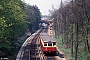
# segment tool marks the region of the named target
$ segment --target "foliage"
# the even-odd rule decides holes
[[[29,28],[32,34],[34,32],[39,28],[38,23],[38,22],[41,18],[40,12],[37,6],[36,5],[34,6],[28,5],[22,1],[20,0],[1,0],[0,3],[0,52],[2,52],[6,55],[8,56],[17,54],[16,51],[17,53],[17,49],[18,51],[21,45],[23,41],[24,43],[25,38],[26,38],[25,35],[26,31],[27,33]],[[20,39],[20,36],[21,38],[24,38],[22,39]],[[21,37],[21,36],[25,36],[24,37]]]
[[[41,14],[37,6],[35,5],[36,6],[32,5],[34,6],[27,5],[26,9],[27,19],[27,21],[30,23],[27,23],[30,31],[33,33],[38,29],[39,29],[39,20],[41,20]]]
[[[14,1],[16,0],[9,0],[5,1],[7,0],[4,0],[0,1],[0,51],[2,51],[8,55],[9,55],[10,51],[12,53],[11,51],[14,47],[15,49],[15,43],[17,42],[14,42],[18,40],[16,39],[21,36],[25,31],[25,18],[26,16],[24,8],[24,3],[20,0]]]
[[[90,42],[89,44],[90,40],[89,42],[90,32],[90,9],[89,11],[90,7],[90,3],[89,5],[90,0],[73,0],[66,5],[63,4],[63,2],[61,2],[61,7],[57,10],[53,12],[52,16],[54,19],[54,25],[53,29],[55,30],[55,36],[62,36],[62,39],[61,40],[64,45],[63,46],[65,45],[67,49],[71,48],[71,55],[73,59],[78,60],[82,58],[86,59],[88,59],[84,57],[87,57],[88,54],[90,54]]]

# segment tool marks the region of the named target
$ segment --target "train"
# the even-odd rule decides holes
[[[41,28],[44,29],[48,29],[48,24],[42,23]]]
[[[56,53],[56,42],[53,38],[48,35],[48,33],[40,33],[40,44],[42,49],[44,53]]]

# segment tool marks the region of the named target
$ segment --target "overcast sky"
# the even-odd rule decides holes
[[[61,0],[24,0],[26,4],[27,3],[31,5],[37,5],[37,7],[41,10],[39,11],[43,14],[41,15],[48,15],[49,13],[49,9],[52,9],[52,4],[53,4],[55,8],[59,8],[59,3],[60,5]],[[67,0],[62,0],[65,1],[69,1]]]

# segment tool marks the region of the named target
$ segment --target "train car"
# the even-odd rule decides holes
[[[40,33],[40,42],[42,49],[44,53],[56,53],[56,41],[52,38],[46,33]]]

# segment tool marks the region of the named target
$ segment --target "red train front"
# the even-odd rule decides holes
[[[56,41],[50,37],[47,33],[40,33],[40,42],[42,49],[44,53],[56,53]]]

